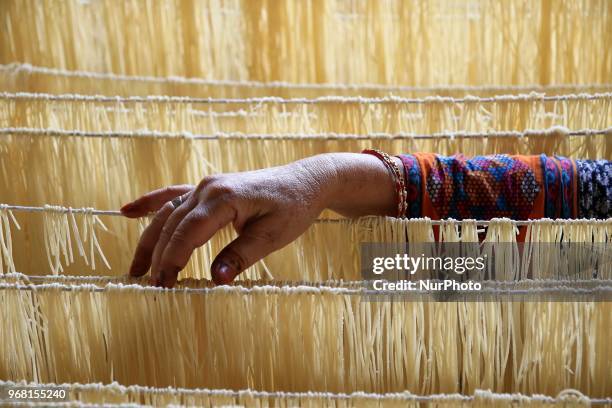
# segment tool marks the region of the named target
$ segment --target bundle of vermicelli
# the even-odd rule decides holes
[[[2,204],[0,207],[0,274],[4,273],[4,271],[11,273],[17,272],[13,260],[13,248],[11,232],[11,222],[19,231],[20,227],[12,212],[6,208],[6,205]]]
[[[367,217],[356,220],[322,219],[309,228],[303,236],[285,248],[270,255],[243,274],[241,278],[252,279],[273,278],[280,281],[309,282],[344,280],[356,281],[363,278],[360,262],[360,242],[375,242],[401,245],[409,242],[413,256],[431,255],[440,256],[446,248],[438,250],[430,244],[435,242],[434,228],[445,232],[452,228],[454,233],[441,233],[440,242],[472,244],[479,242],[476,228],[477,222],[472,220],[435,222],[428,219],[403,220],[394,218]],[[9,226],[5,226],[4,239],[12,243],[12,250],[4,252],[7,265],[16,265],[4,272],[18,271],[31,275],[55,274],[59,271],[69,275],[95,274],[100,275],[124,275],[127,271],[141,229],[138,222],[120,217],[105,217],[104,224],[92,209],[72,209],[47,206],[43,208],[7,207],[19,210],[37,211],[29,216],[17,215],[21,229],[12,233]],[[489,260],[496,263],[486,270],[496,275],[471,277],[502,280],[543,279],[612,279],[612,266],[609,262],[608,248],[612,239],[612,220],[541,220],[522,223],[520,228],[526,228],[526,242],[519,247],[517,240],[517,224],[511,220],[499,219],[488,223],[486,239],[482,245],[465,245],[459,248],[461,256],[478,256],[487,254]],[[225,227],[203,247],[195,252],[194,258],[182,273],[182,277],[210,278],[210,265],[216,254],[236,236],[234,232]]]
[[[201,77],[219,79],[321,83],[374,83],[420,85],[443,84],[526,84],[607,83],[612,62],[606,48],[606,39],[610,38],[611,4],[605,0],[522,0],[514,2],[481,0],[458,4],[451,0],[406,3],[400,0],[346,2],[342,0],[324,1],[250,1],[228,0],[221,1],[169,0],[152,2],[107,0],[88,3],[70,2],[51,4],[29,1],[9,1],[3,8],[3,31],[0,37],[0,63],[27,62],[40,66],[142,75]]]
[[[276,82],[266,82],[174,77],[157,77],[83,71],[74,71],[20,64],[0,64],[0,89],[9,92],[22,92],[64,94],[99,94],[102,89],[107,95],[135,96],[139,95],[144,96],[155,95],[224,98],[249,98],[269,96],[288,98],[304,97],[311,98],[328,95],[345,96],[382,97],[391,95],[415,98],[432,95],[455,97],[470,95],[489,97],[502,94],[512,94],[538,92],[550,95],[564,94],[603,93],[612,91],[612,84],[507,85],[481,85],[411,86],[376,84],[327,84]]]
[[[449,394],[417,395],[407,392],[378,394],[361,392],[348,394],[324,392],[273,392],[246,390],[235,391],[220,389],[222,390],[174,388],[160,388],[140,386],[123,386],[115,383],[111,384],[92,383],[86,384],[45,384],[26,382],[0,381],[0,387],[60,387],[66,390],[67,398],[76,407],[80,404],[111,404],[134,403],[156,406],[164,406],[176,404],[191,406],[256,406],[261,408],[274,407],[307,407],[330,406],[341,408],[363,408],[386,407],[419,408],[425,404],[429,407],[438,408],[465,407],[487,407],[493,405],[500,407],[548,407],[556,404],[566,407],[580,407],[607,402],[605,399],[590,398],[574,390],[565,390],[556,396],[537,395],[529,396],[516,393],[510,394],[493,393],[489,391],[477,390],[471,395]]]
[[[527,153],[531,151],[567,154],[574,157],[606,157],[612,145],[605,140],[612,135],[610,129],[599,131],[571,131],[554,127],[548,130],[495,135],[490,133],[483,137],[464,137],[460,134],[452,133],[453,137],[435,136],[419,139],[407,135],[396,137],[381,135],[350,135],[345,138],[334,134],[310,135],[219,135],[186,137],[180,134],[166,135],[153,132],[97,133],[45,130],[8,129],[0,130],[0,196],[11,196],[13,201],[26,205],[42,205],[51,202],[80,206],[94,205],[99,208],[115,208],[143,193],[170,184],[194,183],[205,176],[222,172],[241,171],[284,164],[290,161],[327,151],[357,151],[375,145],[392,152],[433,151],[443,154],[459,151],[477,154],[497,152],[516,153]],[[55,180],[63,180],[59,186]]]
[[[612,220],[442,220],[369,217],[347,221],[326,210],[299,239],[246,270],[233,284],[217,288],[210,279],[211,261],[237,234],[227,226],[195,253],[173,290],[149,287],[148,276],[126,277],[137,241],[150,217],[130,221],[115,209],[145,192],[172,184],[194,183],[211,174],[271,167],[323,152],[355,152],[374,147],[393,153],[564,155],[576,159],[612,159],[612,55],[610,50],[612,2],[605,0],[426,0],[124,0],[46,2],[6,0],[0,9],[0,194],[0,223],[0,405],[6,388],[64,385],[67,406],[129,405],[403,407],[528,406],[612,404],[610,328],[612,324]],[[370,255],[383,242],[388,252],[424,259],[484,258],[486,268],[451,274],[421,266],[412,275],[398,269],[383,272],[380,282],[482,283],[482,291],[458,290],[399,292],[372,290]]]
[[[566,388],[574,388],[594,398],[610,395],[610,383],[598,380],[609,375],[610,346],[605,334],[612,323],[611,303],[599,302],[419,302],[364,302],[358,289],[339,287],[276,286],[185,288],[170,291],[133,285],[52,283],[31,285],[8,282],[0,286],[2,343],[0,349],[4,358],[0,364],[0,377],[7,379],[27,378],[41,382],[119,382],[126,385],[171,386],[295,391],[364,392],[392,392],[405,390],[419,394],[460,392],[470,394],[479,389],[555,395]]]
[[[452,154],[459,151],[469,155],[504,153],[509,154],[560,154],[572,157],[597,158],[612,156],[612,144],[607,141],[612,135],[612,128],[574,130],[558,127],[540,130],[501,132],[445,132],[430,135],[377,133],[363,134],[311,133],[306,132],[251,134],[221,132],[201,135],[186,133],[143,131],[124,131],[96,132],[72,130],[0,128],[0,157],[10,171],[3,172],[5,186],[12,189],[27,188],[23,181],[37,180],[44,185],[44,178],[62,178],[67,183],[93,183],[97,191],[87,197],[94,197],[110,193],[118,200],[124,200],[147,189],[176,182],[193,182],[210,173],[242,171],[279,165],[324,152],[344,151],[357,152],[374,145],[389,152],[405,153],[423,151],[434,151],[440,154]],[[92,200],[80,202],[79,197],[44,195],[46,201],[59,201],[90,205]],[[69,191],[79,192],[80,188],[62,185],[62,191],[56,190],[58,194],[65,194]],[[146,172],[139,171],[143,163],[156,162],[156,167]],[[42,203],[34,197],[40,193],[32,192],[26,203]],[[35,169],[29,166],[33,162],[40,163]],[[105,186],[111,181],[112,187]],[[96,197],[94,204],[99,205]]]
[[[96,255],[100,256],[106,267],[110,270],[110,265],[104,256],[96,235],[96,226],[100,226],[107,232],[107,228],[98,216],[92,213],[92,209],[85,209],[82,225],[80,233],[74,214],[70,208],[66,211],[62,207],[45,206],[44,221],[44,229],[45,247],[47,259],[54,275],[64,271],[62,263],[68,265],[74,263],[73,248],[73,240],[76,245],[79,254],[87,265],[91,264],[91,269],[96,270]],[[84,248],[88,246],[89,252]]]
[[[344,97],[324,97],[313,99],[283,99],[279,98],[227,99],[164,97],[136,97],[126,98],[107,96],[34,94],[22,93],[15,94],[3,93],[0,97],[0,127],[55,128],[88,131],[123,131],[149,129],[160,131],[183,131],[202,134],[219,132],[268,133],[318,133],[325,132],[366,134],[375,132],[427,134],[454,131],[474,132],[513,131],[529,129],[543,129],[557,125],[574,129],[607,129],[612,115],[612,97],[611,93],[547,96],[542,94],[504,95],[487,98],[471,97],[458,98],[436,97],[409,99],[396,97],[374,98]]]
[[[352,103],[320,101],[313,103],[286,104],[281,101],[244,104],[258,116],[252,119],[195,115],[190,103],[162,101],[140,102],[49,101],[11,96],[4,99],[6,109],[0,112],[5,127],[0,136],[0,156],[2,163],[0,189],[23,204],[41,205],[50,202],[69,203],[75,206],[95,206],[101,208],[113,208],[144,192],[167,184],[192,183],[211,173],[246,170],[281,164],[317,153],[337,151],[357,151],[373,145],[390,152],[433,151],[444,154],[460,151],[467,154],[504,153],[552,153],[584,158],[599,158],[612,156],[609,125],[611,97],[569,96],[547,102],[535,96],[495,98],[491,100],[419,100],[411,102]],[[572,130],[557,128],[528,131],[499,131],[495,128],[540,127],[555,123],[571,126]],[[212,134],[164,133],[136,130],[142,127],[185,130],[190,132],[214,130]],[[260,128],[265,134],[232,134],[215,130],[234,126],[243,129]],[[69,129],[65,131],[48,129],[11,129],[21,125]],[[290,110],[297,116],[290,120],[279,110]],[[330,133],[336,129],[353,129],[356,133]],[[443,132],[439,134],[418,134],[418,130]],[[227,109],[228,104],[221,103],[212,105]],[[122,129],[103,133],[100,129]],[[76,132],[70,129],[93,129]],[[55,180],[65,181],[59,187]]]

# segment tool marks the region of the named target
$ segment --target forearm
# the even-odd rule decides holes
[[[314,179],[321,180],[320,192],[322,203],[322,208],[328,208],[346,217],[356,217],[370,215],[384,215],[395,216],[397,212],[397,197],[392,177],[383,162],[372,155],[357,153],[331,153],[315,156],[295,163],[299,166],[308,169]],[[393,158],[401,169],[403,168],[401,162],[398,158]]]

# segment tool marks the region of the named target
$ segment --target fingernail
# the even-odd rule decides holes
[[[132,263],[129,270],[129,275],[135,277],[141,276],[146,272],[141,264],[134,262],[132,262]]]
[[[216,285],[223,285],[231,283],[234,279],[237,273],[231,266],[227,264],[221,261],[212,267],[212,279]]]
[[[121,207],[120,211],[125,214],[126,213],[134,212],[137,208],[137,205],[133,202],[131,202],[126,204],[122,207]]]
[[[159,280],[151,276],[149,279],[149,285],[154,286],[159,286]]]
[[[165,287],[166,288],[171,288],[175,285],[177,278],[178,274],[181,270],[178,268],[176,268],[169,271],[161,271],[161,286]]]

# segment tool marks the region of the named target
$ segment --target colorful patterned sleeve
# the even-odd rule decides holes
[[[499,217],[505,217],[517,220],[546,218],[606,218],[611,216],[612,188],[612,166],[610,161],[577,161],[558,156],[491,155],[468,158],[462,155],[446,156],[429,153],[400,154],[404,169],[408,201],[407,217],[429,217],[433,219],[453,218],[459,220],[470,218],[484,220]]]
[[[612,217],[612,161],[606,160],[576,160],[576,164],[578,176],[578,196],[579,218],[590,218],[603,219]]]

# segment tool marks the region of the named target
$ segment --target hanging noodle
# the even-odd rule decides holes
[[[13,256],[13,244],[11,232],[11,222],[19,231],[21,228],[11,210],[9,210],[5,204],[0,204],[0,275],[4,273],[12,273],[16,272]]]
[[[86,131],[129,131],[149,129],[165,132],[188,132],[200,134],[222,132],[262,133],[403,133],[428,134],[444,132],[476,132],[515,131],[521,129],[543,129],[555,126],[564,126],[571,129],[603,130],[610,126],[612,98],[611,93],[547,96],[540,94],[505,95],[486,98],[471,97],[459,98],[434,97],[418,99],[392,97],[380,98],[332,97],[287,99],[275,98],[228,99],[161,97],[132,97],[126,98],[82,95],[18,94],[1,93],[0,98],[0,127],[55,128]]]
[[[339,287],[277,286],[230,287],[166,290],[139,286],[50,283],[34,285],[2,282],[0,289],[2,323],[0,329],[10,341],[0,343],[0,350],[7,359],[0,362],[0,377],[7,379],[29,378],[41,382],[118,382],[125,384],[243,389],[345,392],[356,389],[368,392],[395,392],[405,390],[418,394],[472,392],[481,387],[498,392],[544,393],[552,396],[569,387],[595,397],[610,395],[609,383],[598,380],[608,375],[609,348],[604,334],[612,321],[609,302],[452,302],[364,302],[357,289]],[[9,351],[15,344],[30,352],[22,354]],[[22,314],[30,314],[34,320],[14,320]],[[480,365],[482,370],[468,369],[469,364]],[[48,353],[60,349],[64,353]]]
[[[612,3],[608,0],[445,0],[410,2],[402,0],[161,0],[109,0],[52,2],[5,0],[0,13],[0,196],[20,205],[0,204],[0,387],[63,385],[70,397],[58,406],[130,405],[403,407],[576,406],[611,404],[612,263],[608,254],[612,236],[612,220],[442,220],[369,217],[348,221],[327,210],[298,240],[247,269],[232,286],[215,287],[209,279],[212,259],[237,235],[229,227],[221,230],[194,255],[172,291],[148,286],[148,277],[126,277],[136,243],[150,217],[129,221],[113,209],[145,192],[170,184],[196,183],[206,175],[268,167],[324,152],[357,151],[374,146],[391,153],[544,154],[596,159],[612,157],[611,30]],[[414,256],[487,256],[488,268],[456,279],[485,280],[477,302],[448,293],[379,300],[371,294],[364,278],[360,243],[385,243]],[[437,271],[419,270],[419,276],[440,280]]]
[[[262,408],[266,407],[325,406],[362,408],[371,407],[401,407],[418,408],[425,404],[439,408],[448,407],[485,407],[493,404],[498,407],[515,407],[519,406],[544,407],[559,405],[566,407],[580,407],[603,403],[609,400],[590,398],[575,390],[564,390],[555,397],[543,395],[501,394],[477,389],[473,395],[449,394],[417,395],[407,392],[379,394],[360,392],[348,394],[324,392],[309,392],[305,393],[287,392],[271,392],[248,390],[235,391],[222,389],[222,390],[174,388],[161,388],[138,386],[124,386],[116,383],[108,384],[95,383],[83,384],[76,383],[68,384],[46,384],[22,382],[0,381],[0,387],[60,387],[68,393],[67,399],[77,406],[77,401],[83,404],[116,404],[135,403],[156,406],[165,406],[171,404],[194,406],[256,406]]]
[[[482,276],[475,270],[473,277],[501,280],[541,279],[612,279],[612,266],[609,262],[609,246],[612,239],[612,220],[537,220],[518,223],[507,219],[495,219],[489,222],[417,219],[408,220],[380,217],[366,217],[355,220],[339,219],[320,219],[292,244],[266,257],[264,262],[256,264],[240,276],[245,279],[273,278],[283,281],[306,281],[349,280],[356,281],[362,279],[360,260],[360,243],[373,242],[401,245],[409,242],[407,253],[411,256],[436,256],[434,226],[441,229],[440,241],[453,244],[461,243],[462,256],[487,256],[489,261],[488,271],[496,275]],[[115,216],[118,212],[56,207],[29,207],[9,206],[15,211],[34,212],[31,216],[20,218],[21,231],[13,241],[13,258],[18,271],[32,275],[55,273],[61,269],[65,275],[81,275],[93,270],[94,264],[90,261],[98,255],[109,269],[95,270],[97,274],[122,275],[127,272],[137,239],[148,220],[132,220]],[[181,277],[209,278],[211,262],[219,251],[236,237],[234,232],[226,227],[199,250],[183,272]],[[45,230],[46,243],[27,245],[21,237],[26,236],[35,237]],[[517,241],[517,226],[529,230],[524,244]],[[487,230],[485,241],[478,245],[478,224]],[[74,246],[79,249],[83,262],[70,255]],[[40,250],[46,247],[51,251],[50,270],[45,253]],[[101,225],[100,216],[107,216],[106,222]],[[567,249],[569,236],[573,244]],[[338,240],[339,235],[347,239]]]
[[[85,70],[137,75],[200,77],[210,79],[267,81],[285,81],[293,83],[346,83],[403,84],[413,86],[447,85],[574,84],[610,82],[611,63],[606,40],[610,38],[610,3],[606,0],[529,0],[507,1],[474,0],[468,3],[445,0],[405,4],[403,0],[329,1],[257,0],[250,1],[228,0],[169,0],[142,3],[138,0],[81,2],[43,3],[33,0],[7,1],[3,8],[3,30],[0,36],[0,63],[22,62],[63,69]]]
[[[102,222],[97,215],[92,214],[91,208],[79,214],[82,219],[82,232],[80,232],[74,214],[70,208],[65,211],[63,207],[46,205],[44,215],[44,244],[46,255],[52,274],[56,275],[64,272],[64,267],[74,263],[73,247],[72,240],[76,242],[78,253],[83,259],[86,265],[90,265],[93,272],[96,268],[95,259],[97,255],[101,258],[107,269],[111,268],[101,249],[96,232],[98,225],[105,231],[109,231]]]
[[[539,92],[551,95],[567,93],[599,93],[612,91],[612,84],[589,84],[529,85],[466,85],[406,86],[375,84],[329,84],[243,81],[172,77],[128,76],[119,74],[82,71],[73,71],[23,64],[0,65],[0,89],[11,92],[98,94],[102,88],[107,94],[127,96],[169,95],[180,96],[224,98],[244,98],[274,96],[286,98],[301,97],[311,98],[326,95],[376,97],[392,95],[407,97],[417,97],[431,95],[458,97],[469,95],[492,96],[501,94]]]
[[[178,133],[134,132],[84,132],[47,129],[22,129],[0,128],[0,196],[10,196],[26,205],[41,205],[48,202],[61,202],[84,206],[94,205],[101,208],[116,208],[147,191],[171,184],[195,184],[204,176],[221,172],[233,172],[280,165],[309,156],[325,152],[344,151],[357,152],[374,145],[389,152],[437,151],[441,154],[452,154],[458,151],[474,155],[495,153],[526,154],[533,152],[565,155],[570,157],[599,158],[612,154],[612,144],[606,141],[612,137],[612,130],[592,131],[572,131],[562,128],[510,133],[442,134],[437,135],[383,134],[350,135],[322,134],[292,134],[274,135],[228,134],[194,135]]]

